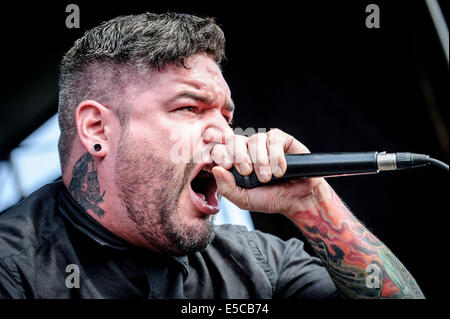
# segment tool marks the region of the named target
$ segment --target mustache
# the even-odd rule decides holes
[[[184,187],[188,182],[191,174],[196,165],[196,162],[195,164],[192,157],[190,161],[190,162],[186,164],[183,171],[183,175],[180,186],[178,190],[177,198],[178,198],[184,188]]]

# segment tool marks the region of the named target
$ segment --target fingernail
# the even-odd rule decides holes
[[[260,173],[260,177],[264,180],[262,181],[269,181],[271,178],[271,173],[270,169],[266,168],[260,168],[259,173]]]
[[[252,170],[252,168],[249,164],[245,163],[239,165],[241,172],[245,174],[249,174]]]
[[[282,173],[281,167],[279,166],[277,166],[274,170],[274,175],[277,177],[281,177]]]

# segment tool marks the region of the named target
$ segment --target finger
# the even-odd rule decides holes
[[[228,154],[231,155],[232,160],[236,169],[237,169],[240,174],[244,175],[248,175],[252,172],[253,168],[251,162],[250,156],[249,156],[247,148],[247,144],[248,138],[244,136],[240,135],[235,135],[231,140],[231,142],[226,145]]]
[[[233,166],[233,162],[228,154],[226,146],[223,144],[217,144],[212,148],[211,155],[211,159],[218,165],[228,170],[229,169]]]
[[[269,181],[272,177],[272,171],[270,165],[267,148],[267,135],[264,133],[259,133],[251,136],[248,141],[248,148],[253,164],[255,172],[259,180],[264,183]]]
[[[310,153],[309,149],[304,145],[292,136],[278,129],[274,129],[268,132],[276,131],[274,133],[279,135],[280,136],[281,144],[282,142],[284,152],[288,154],[293,154]]]
[[[284,155],[285,153],[285,146],[287,151],[288,147],[289,140],[287,137],[282,135],[284,134],[281,130],[275,129],[267,132],[267,147],[270,164],[271,169],[275,177],[279,177],[283,176],[286,172],[287,166],[286,160]]]

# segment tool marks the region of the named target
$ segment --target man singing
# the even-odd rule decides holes
[[[4,298],[332,298],[337,296],[351,298],[423,298],[423,294],[413,278],[392,252],[356,219],[323,178],[294,180],[249,190],[237,187],[229,170],[234,166],[243,176],[255,171],[260,181],[266,183],[274,176],[281,177],[286,171],[285,153],[307,153],[308,149],[293,137],[279,130],[255,134],[249,137],[234,134],[230,126],[235,106],[228,86],[221,73],[220,64],[224,56],[225,39],[222,30],[210,19],[184,14],[146,14],[117,17],[86,32],[63,58],[60,71],[59,92],[60,157],[62,170],[62,180],[46,185],[12,208],[0,215],[0,296]],[[219,196],[224,196],[241,208],[253,211],[284,214],[296,224],[318,256],[311,256],[303,249],[303,242],[295,238],[285,241],[271,235],[234,225],[213,226]]]

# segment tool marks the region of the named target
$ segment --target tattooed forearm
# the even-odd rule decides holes
[[[74,198],[86,211],[89,210],[93,211],[97,216],[101,217],[105,214],[104,210],[96,205],[102,202],[105,194],[105,190],[100,196],[100,186],[98,181],[97,172],[94,165],[94,159],[88,152],[81,156],[74,166],[72,172],[72,178],[69,186],[69,190]]]
[[[313,209],[299,211],[290,218],[295,222],[326,266],[333,280],[343,296],[351,298],[424,298],[422,292],[414,279],[403,265],[386,246],[368,231],[351,213],[334,192],[330,189],[330,196],[326,199],[317,200]]]

